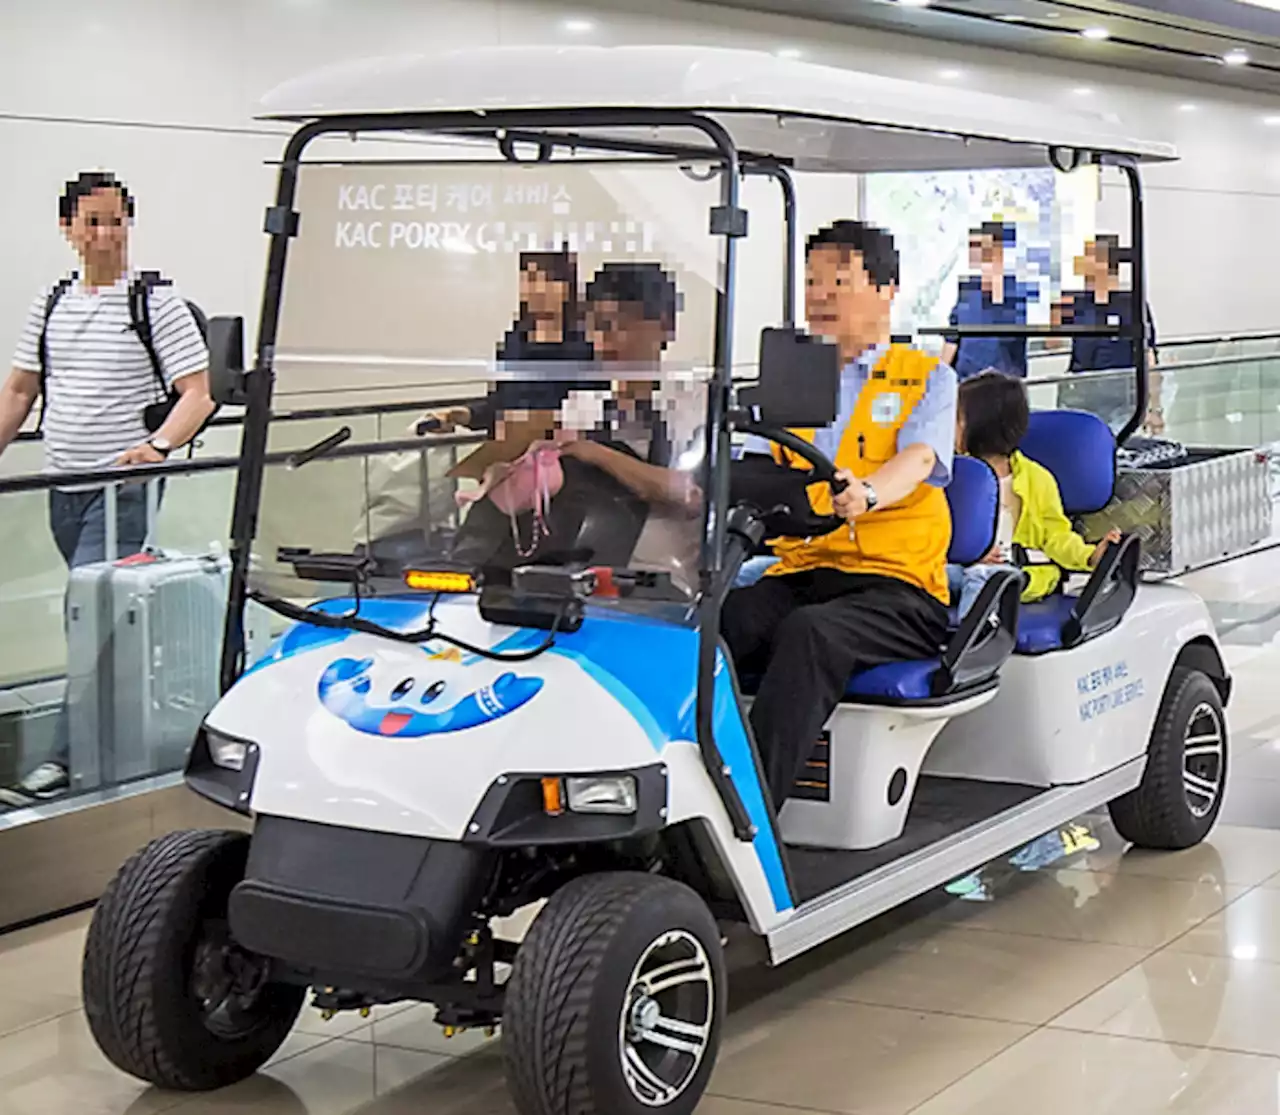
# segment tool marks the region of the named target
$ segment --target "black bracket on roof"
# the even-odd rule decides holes
[[[264,231],[270,235],[285,235],[292,238],[298,234],[300,219],[299,213],[285,206],[275,206],[267,208],[265,216]]]
[[[1071,173],[1086,163],[1093,161],[1088,153],[1077,148],[1051,147],[1048,150],[1048,160],[1053,168],[1063,173]]]
[[[726,236],[734,238],[742,238],[747,235],[748,227],[748,214],[745,208],[733,206],[716,206],[711,209],[710,218],[710,231],[712,235]]]
[[[542,163],[551,161],[555,150],[555,145],[549,138],[537,138],[536,143],[536,153],[532,159],[523,158],[518,152],[515,145],[519,137],[503,132],[498,138],[498,144],[500,152],[507,161],[516,163],[523,162],[537,162]]]

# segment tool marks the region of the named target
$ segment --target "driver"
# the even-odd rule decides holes
[[[780,809],[854,673],[889,662],[935,658],[946,639],[948,594],[946,558],[952,530],[944,489],[950,478],[956,416],[956,377],[950,367],[911,347],[890,343],[890,314],[899,279],[899,255],[888,232],[848,219],[816,232],[806,244],[807,313],[811,329],[838,344],[844,369],[836,424],[818,431],[797,431],[837,465],[837,475],[849,485],[834,497],[826,484],[809,487],[809,499],[816,514],[837,514],[849,524],[821,538],[773,542],[778,560],[756,584],[731,591],[724,605],[721,629],[740,672],[763,677],[750,716],[774,804]],[[809,465],[774,448],[775,460],[808,469]],[[747,451],[758,452],[764,443],[754,439]]]

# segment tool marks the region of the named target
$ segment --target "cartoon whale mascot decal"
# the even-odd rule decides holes
[[[412,738],[464,730],[498,720],[528,703],[543,688],[543,680],[504,673],[491,684],[467,694],[451,705],[437,711],[434,707],[451,687],[437,678],[423,682],[415,677],[404,677],[388,689],[375,685],[373,658],[340,658],[325,670],[317,685],[321,705],[358,732],[385,737]]]

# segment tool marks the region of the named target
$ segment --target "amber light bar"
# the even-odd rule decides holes
[[[408,570],[404,575],[405,584],[411,589],[418,591],[461,594],[475,592],[477,585],[476,578],[468,573],[452,571]]]

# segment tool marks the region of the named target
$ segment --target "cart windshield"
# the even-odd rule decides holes
[[[383,140],[316,144],[331,161],[305,163],[298,178],[299,234],[290,247],[276,357],[273,415],[254,560],[255,588],[299,602],[331,594],[345,555],[365,568],[371,591],[403,590],[406,571],[466,571],[493,583],[528,565],[595,571],[623,598],[684,603],[696,592],[704,516],[705,425],[719,270],[718,246],[705,227],[718,183],[686,165],[646,160],[511,162],[495,151]]]

